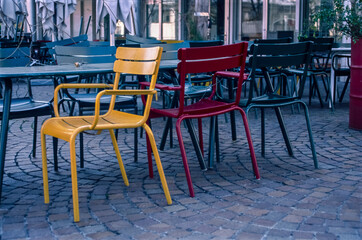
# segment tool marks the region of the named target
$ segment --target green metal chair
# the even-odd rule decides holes
[[[303,42],[301,43],[269,44],[255,44],[251,46],[250,50],[252,54],[249,60],[251,68],[251,70],[249,78],[251,79],[248,98],[240,102],[241,106],[246,107],[246,114],[253,108],[261,108],[261,132],[262,138],[261,142],[262,150],[262,155],[265,155],[265,121],[264,108],[274,108],[282,133],[290,155],[294,155],[292,149],[282,115],[280,107],[295,104],[301,105],[304,109],[307,127],[315,168],[318,168],[318,163],[315,150],[307,105],[302,100],[303,93],[311,56],[312,42]],[[280,95],[273,87],[268,69],[275,69],[279,68],[281,73],[286,77],[293,78],[289,70],[303,65],[302,74],[300,75],[299,88],[292,96]],[[257,96],[254,95],[254,90],[255,79],[258,74],[260,74],[260,70],[263,74],[266,88],[264,94]]]
[[[19,79],[19,85],[23,87],[26,86],[26,95],[19,97],[13,97],[11,103],[9,119],[16,119],[23,118],[34,117],[33,137],[32,156],[36,157],[37,128],[38,122],[38,117],[43,116],[54,116],[53,109],[49,101],[42,101],[34,100],[33,97],[31,85],[31,79]],[[6,67],[25,66],[30,64],[30,49],[27,47],[22,47],[18,48],[0,48],[0,67]],[[0,120],[2,120],[3,114],[3,106],[4,104],[3,99],[0,99]],[[56,147],[54,148],[54,167],[57,171],[57,160]],[[54,140],[53,144],[56,146],[56,138],[52,140]]]

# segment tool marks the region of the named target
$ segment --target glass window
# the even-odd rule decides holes
[[[173,40],[177,39],[177,27],[178,5],[177,0],[165,0],[163,1],[162,10],[162,39],[167,40]]]
[[[331,24],[331,19],[326,18],[321,20],[317,22],[314,21],[311,16],[319,11],[324,8],[329,9],[333,8],[333,4],[332,0],[309,0],[308,6],[308,14],[307,19],[308,19],[305,24],[304,29],[305,30],[304,35],[315,36],[332,36],[336,34],[331,30],[331,25],[333,25],[333,21]]]
[[[239,16],[240,17],[241,25],[241,29],[238,29],[238,40],[251,40],[255,39],[262,38],[262,31],[263,9],[263,0],[244,0],[240,2],[239,1],[239,5],[241,2],[241,12]],[[239,9],[239,6],[236,8]]]
[[[169,40],[173,40],[177,38],[178,24],[178,0],[164,0],[162,1],[148,1],[146,5],[147,11],[147,18],[148,30],[147,37],[153,37],[159,39]],[[162,22],[160,23],[160,13],[161,15],[161,20]],[[159,28],[162,23],[162,29]],[[162,13],[161,11],[162,8]]]
[[[212,0],[208,1],[202,0],[191,0],[185,2],[185,14],[183,19],[186,19],[180,24],[185,24],[185,38],[189,40],[223,40],[224,36],[224,10],[225,0]]]
[[[151,3],[146,5],[147,10],[147,14],[148,32],[147,34],[149,38],[150,37],[159,38],[159,4],[157,3]]]
[[[295,28],[296,6],[296,0],[269,0],[268,7],[268,38],[273,38],[286,37],[289,33],[293,38]]]
[[[209,39],[212,40],[224,40],[224,29],[225,5],[225,1],[223,0],[211,0],[210,12],[210,16],[208,20],[209,35]]]

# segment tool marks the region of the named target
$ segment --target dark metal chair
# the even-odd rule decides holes
[[[321,107],[323,107],[323,102],[320,90],[318,85],[318,81],[317,76],[320,76],[324,88],[326,93],[326,100],[331,97],[330,86],[330,66],[329,66],[332,49],[334,41],[334,38],[320,37],[317,38],[313,37],[306,38],[300,38],[300,42],[307,41],[312,41],[313,43],[311,57],[311,64],[308,71],[308,76],[310,80],[309,93],[309,105],[311,105],[311,100],[315,92],[318,96]],[[333,103],[332,105],[332,111],[333,109]]]
[[[251,50],[252,54],[249,60],[251,68],[250,77],[251,81],[250,82],[251,85],[255,84],[255,78],[262,72],[266,87],[264,94],[255,97],[253,87],[250,85],[248,98],[240,102],[241,105],[246,108],[246,114],[253,108],[261,108],[261,115],[262,155],[265,155],[265,125],[264,108],[273,108],[277,116],[282,133],[288,149],[289,154],[292,156],[293,152],[284,123],[280,108],[280,107],[295,104],[301,105],[304,109],[307,127],[315,168],[318,168],[318,163],[315,150],[307,105],[301,100],[302,96],[310,62],[312,46],[312,42],[304,42],[300,43],[272,44],[255,44],[251,46]],[[292,77],[289,70],[303,65],[300,76],[299,87],[293,95],[289,96],[278,94],[274,88],[271,81],[269,71],[270,68],[277,69],[286,77]]]
[[[334,71],[334,77],[333,81],[334,85],[334,89],[336,89],[337,83],[337,77],[347,77],[343,88],[341,93],[339,97],[339,102],[342,102],[345,93],[349,84],[350,80],[350,68],[351,54],[334,54],[332,58],[332,67]],[[345,66],[342,65],[344,60],[344,62]]]
[[[22,97],[16,97],[12,98],[11,102],[9,119],[16,119],[23,118],[34,117],[33,141],[32,152],[32,156],[36,157],[37,128],[38,122],[38,117],[43,116],[53,116],[53,109],[49,101],[42,101],[34,100],[31,85],[31,79],[19,79],[19,83],[23,88],[25,80],[26,94]],[[26,47],[22,47],[18,48],[0,48],[0,67],[6,67],[25,66],[30,63],[30,49]],[[56,151],[58,150],[54,146],[54,167],[57,171],[57,157]],[[3,113],[3,106],[4,104],[2,99],[0,99],[0,118],[2,121]],[[53,142],[55,146],[56,146],[56,142]],[[13,71],[16,71],[15,67]]]

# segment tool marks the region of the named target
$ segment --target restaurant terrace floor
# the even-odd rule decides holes
[[[110,139],[106,133],[94,136],[85,135],[85,167],[78,170],[80,223],[73,223],[72,198],[69,157],[69,145],[63,141],[59,141],[59,172],[52,170],[51,143],[48,143],[50,204],[44,204],[43,196],[41,155],[39,139],[37,158],[31,157],[33,119],[29,118],[10,121],[0,215],[0,239],[210,239],[362,239],[362,132],[348,129],[348,92],[342,104],[337,103],[333,112],[326,107],[321,108],[316,97],[309,109],[316,150],[320,168],[314,169],[303,113],[292,113],[290,106],[282,109],[294,152],[294,158],[288,155],[275,115],[272,110],[266,113],[266,155],[262,158],[260,147],[260,115],[250,111],[249,122],[261,177],[260,181],[254,178],[247,144],[240,117],[237,113],[238,140],[232,142],[229,124],[224,117],[219,117],[221,162],[216,164],[214,168],[205,172],[201,171],[188,134],[183,126],[185,145],[196,196],[189,198],[185,175],[175,133],[175,145],[172,149],[167,145],[160,155],[173,202],[169,207],[164,197],[158,173],[153,180],[148,177],[145,137],[139,139],[139,162],[133,162],[133,132],[121,130],[118,141],[130,183],[129,188],[124,185]],[[53,86],[36,86],[34,90],[37,99],[50,100]],[[158,144],[160,142],[164,121],[156,118],[151,124]],[[204,139],[208,139],[208,119],[203,121],[205,132]],[[23,89],[14,87],[13,94],[18,94]]]

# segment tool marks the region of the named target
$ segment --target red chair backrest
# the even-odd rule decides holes
[[[243,42],[235,44],[218,46],[194,48],[182,48],[178,50],[178,58],[180,61],[178,65],[177,70],[180,76],[179,79],[179,83],[181,88],[180,93],[180,109],[183,109],[185,88],[185,81],[187,74],[210,72],[224,71],[229,69],[240,68],[238,86],[235,102],[237,105],[240,100],[246,58],[247,54],[248,42]],[[213,94],[215,94],[216,88],[216,83],[214,78],[213,80]]]

